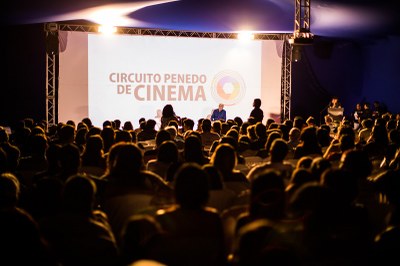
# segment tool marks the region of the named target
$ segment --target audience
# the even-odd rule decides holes
[[[298,116],[280,123],[269,119],[264,124],[251,117],[244,121],[238,117],[219,124],[213,124],[206,118],[199,120],[195,130],[192,118],[178,118],[167,106],[162,129],[156,130],[152,119],[142,121],[144,128],[135,132],[131,122],[107,121],[100,125],[94,125],[88,117],[78,121],[71,120],[53,125],[37,122],[30,118],[19,121],[10,133],[0,126],[0,220],[4,265],[10,259],[13,265],[31,264],[44,265],[124,265],[151,262],[161,265],[266,265],[270,264],[313,265],[391,264],[399,247],[398,180],[400,165],[400,115],[378,112],[362,118],[360,128],[354,128],[349,121],[343,121],[333,133],[327,124],[317,125],[314,119],[305,120]]]

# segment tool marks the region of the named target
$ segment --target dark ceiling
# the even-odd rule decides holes
[[[17,0],[7,4],[7,10],[2,17],[9,24],[26,24],[61,21],[82,21],[99,23],[99,20],[110,17],[109,13],[94,18],[93,11],[105,6],[117,10],[121,10],[125,20],[121,26],[147,28],[157,28],[173,30],[205,31],[210,32],[229,32],[243,30],[280,33],[285,32],[292,32],[294,27],[294,6],[295,0],[199,0],[157,1],[143,1],[127,0],[123,1],[97,0],[42,0],[22,2]],[[399,20],[400,1],[378,0],[311,0],[311,31],[316,35],[339,38],[376,38],[400,34]]]

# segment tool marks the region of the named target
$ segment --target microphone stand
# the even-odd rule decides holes
[[[322,125],[322,113],[330,107],[330,104],[326,105],[320,112],[320,125]]]

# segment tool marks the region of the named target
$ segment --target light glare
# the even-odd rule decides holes
[[[115,26],[107,25],[101,25],[103,26],[99,26],[98,31],[99,33],[108,34],[113,34],[117,32],[117,28]]]
[[[254,34],[252,32],[246,31],[241,31],[243,32],[239,32],[237,38],[240,40],[254,40]]]

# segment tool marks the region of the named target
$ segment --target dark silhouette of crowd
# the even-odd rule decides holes
[[[400,244],[400,114],[393,114],[381,108],[367,117],[358,105],[356,121],[345,116],[335,130],[325,124],[317,125],[313,117],[297,117],[283,121],[268,119],[264,122],[260,102],[255,99],[253,117],[212,121],[206,118],[199,120],[197,129],[192,119],[176,115],[171,105],[164,108],[161,129],[155,130],[155,120],[140,118],[140,127],[135,129],[130,121],[104,121],[101,127],[93,125],[90,118],[51,125],[28,118],[21,120],[12,128],[0,126],[0,219],[1,265],[137,265],[206,265],[225,266],[292,265],[399,265]]]

